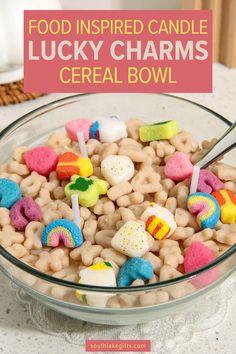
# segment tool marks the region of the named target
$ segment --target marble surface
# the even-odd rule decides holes
[[[16,299],[15,293],[11,288],[7,279],[0,272],[0,282],[1,286],[0,299],[0,353],[9,354],[44,354],[48,353],[53,354],[58,354],[66,353],[74,354],[81,353],[84,351],[77,345],[69,343],[61,336],[53,336],[42,332],[33,325],[29,306],[24,305]],[[236,297],[234,296],[228,301],[227,312],[217,326],[200,333],[196,332],[189,342],[183,344],[179,343],[175,350],[171,350],[165,354],[190,354],[188,353],[201,354],[206,353],[211,354],[215,353],[220,354],[234,354],[236,346],[235,328],[236,326]],[[182,94],[178,95],[198,102],[218,112],[233,122],[236,116],[236,70],[229,69],[217,63],[214,67],[214,92],[211,94]],[[17,118],[34,108],[65,95],[59,94],[54,94],[18,105],[14,105],[0,108],[0,127],[2,128]]]

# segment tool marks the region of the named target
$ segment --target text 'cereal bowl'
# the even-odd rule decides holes
[[[185,160],[194,165],[230,125],[229,121],[207,108],[187,100],[173,96],[157,94],[104,94],[75,95],[56,101],[36,109],[17,120],[0,133],[0,179],[15,182],[21,189],[14,201],[3,186],[0,190],[0,222],[0,268],[6,276],[33,297],[47,306],[70,317],[96,323],[115,325],[126,325],[151,321],[167,315],[192,310],[200,300],[232,274],[236,268],[236,184],[235,151],[230,152],[224,159],[213,164],[208,168],[220,181],[221,190],[229,191],[217,210],[221,212],[216,225],[211,228],[203,228],[197,217],[201,211],[207,219],[209,213],[208,204],[196,205],[194,214],[186,205],[190,192],[191,176],[186,171]],[[92,175],[87,178],[83,177],[82,166],[77,167],[76,174],[81,183],[71,183],[75,178],[69,172],[74,169],[74,161],[63,160],[66,170],[61,179],[57,174],[57,162],[63,154],[70,152],[82,159],[83,155],[76,140],[67,135],[65,127],[67,123],[81,117],[88,122],[86,145]],[[54,232],[59,241],[66,232],[70,246],[65,242],[58,245],[43,242],[42,235],[47,226],[59,219],[65,219],[69,226],[74,221],[84,237],[77,245],[74,235],[60,229],[61,223]],[[35,147],[49,147],[57,157],[52,167],[43,162],[46,173],[41,173],[38,165],[28,167],[24,158],[31,155],[30,151]],[[15,228],[12,207],[16,203],[26,197],[34,200],[38,209],[37,218],[26,212],[26,207],[17,209],[17,217],[24,222],[22,227]],[[184,177],[177,180],[165,175],[165,164],[177,152],[187,155],[178,166],[178,174]],[[109,179],[103,174],[102,161],[113,155],[127,156],[132,173],[116,166],[115,159],[108,167]],[[165,129],[158,133],[158,123],[173,121],[177,128],[165,139]],[[149,125],[152,133],[145,142],[140,140],[140,128]],[[71,195],[78,196],[78,201],[87,199],[79,209],[72,209]],[[99,126],[101,131],[107,125],[106,140],[99,141]],[[230,223],[224,223],[227,206],[231,205]],[[114,123],[123,127],[121,134],[114,134]],[[199,247],[188,252],[190,245],[196,241]],[[189,263],[194,271],[186,273]],[[90,130],[95,125],[98,135]],[[155,135],[164,138],[156,142]],[[102,120],[103,116],[106,120],[105,126]],[[156,124],[154,132],[151,124]],[[122,163],[123,158],[115,158]],[[126,283],[130,286],[118,286]],[[199,254],[203,260],[198,261]]]

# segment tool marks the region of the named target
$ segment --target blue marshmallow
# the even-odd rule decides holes
[[[99,122],[97,121],[95,121],[90,128],[90,137],[91,139],[95,139],[99,140]]]
[[[19,185],[15,182],[11,180],[3,178],[0,178],[0,207],[4,207],[10,209],[12,205],[16,203],[21,197],[21,191]]]
[[[152,264],[148,261],[142,258],[136,257],[134,257],[125,262],[123,266],[121,268],[118,275],[118,280],[117,282],[119,287],[130,286],[134,280],[139,279],[146,280],[151,279],[154,275]]]

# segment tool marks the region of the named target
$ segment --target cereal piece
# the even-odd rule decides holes
[[[99,167],[100,163],[101,163],[101,159],[100,156],[95,154],[96,155],[91,156],[91,161],[94,168]]]
[[[46,188],[45,187],[41,189],[39,193],[39,197],[35,200],[37,204],[41,207],[43,207],[49,203],[52,202],[50,191]]]
[[[130,138],[125,138],[121,139],[118,143],[118,145],[121,147],[125,146],[128,147],[126,146],[130,147],[132,145],[134,147],[139,148],[137,149],[142,149],[143,145],[137,141]]]
[[[110,248],[111,246],[111,242],[112,238],[116,232],[115,230],[101,230],[95,234],[95,238],[96,244],[100,245],[105,248]]]
[[[62,214],[61,213],[58,209],[58,205],[52,201],[45,206],[43,206],[41,210],[42,210],[42,215],[43,215],[42,219],[42,223],[46,225],[50,223],[55,220],[62,218]]]
[[[147,292],[143,294],[142,293],[139,297],[139,301],[141,306],[151,306],[157,304],[157,300],[156,293],[153,291],[149,292]]]
[[[86,147],[87,145],[87,150],[88,156],[90,156],[94,155],[96,150],[101,144],[100,142],[94,139],[89,139],[87,142]]]
[[[187,201],[189,193],[189,188],[187,186],[183,185],[181,185],[177,190],[177,197],[176,195],[177,203],[178,207],[183,208],[187,208]]]
[[[195,152],[197,150],[198,146],[198,144],[193,140],[192,135],[191,133],[186,132],[182,131],[174,137],[170,139],[170,143],[179,151],[185,153]]]
[[[120,207],[125,207],[136,204],[140,204],[144,201],[144,197],[142,193],[138,192],[133,192],[133,193],[119,197],[116,201],[117,205]]]
[[[162,190],[160,191],[156,193],[155,192],[154,199],[155,201],[158,205],[163,206],[164,206],[167,201],[168,195],[168,193],[166,191]]]
[[[145,284],[144,280],[140,279],[137,279],[133,281],[131,285],[132,286],[141,286]]]
[[[141,141],[143,142],[147,142],[157,140],[167,140],[173,138],[179,131],[178,123],[174,120],[169,121],[160,122],[153,124],[149,125],[145,125],[139,128],[139,136]]]
[[[15,182],[18,184],[20,184],[23,179],[22,177],[16,174],[12,174],[4,172],[0,172],[0,178],[5,178]]]
[[[124,195],[128,194],[133,191],[131,190],[133,189],[131,184],[128,182],[122,182],[110,188],[107,193],[108,197],[113,201],[117,200],[120,197]]]
[[[18,147],[14,149],[12,156],[13,159],[22,164],[22,163],[26,162],[24,160],[24,154],[29,148],[25,146],[20,146],[22,147]]]
[[[180,265],[178,264],[183,264],[184,260],[184,259],[181,253],[181,249],[177,246],[173,245],[175,246],[166,247],[162,247],[159,252],[159,257],[164,261],[162,262],[166,265],[169,265],[174,268],[176,268]]]
[[[167,209],[173,214],[175,213],[177,206],[177,199],[173,197],[169,197],[166,202],[164,206],[165,206],[166,210]]]
[[[231,246],[235,244],[236,242],[236,224],[232,224],[228,225],[221,225],[217,230],[215,233],[215,239],[220,243],[228,245],[226,246]]]
[[[52,134],[51,134],[48,139],[47,144],[50,147],[57,153],[60,154],[68,150],[68,148],[71,142],[70,138],[65,134],[60,132],[56,132]]]
[[[73,194],[77,194],[78,196],[78,200],[80,205],[84,207],[90,207],[94,206],[97,202],[100,194],[107,194],[108,184],[106,181],[99,179],[86,178],[75,175],[71,177],[71,182],[65,186],[65,193],[68,199],[70,200]]]
[[[119,213],[112,213],[114,214],[100,216],[98,219],[98,228],[102,230],[107,229],[113,229],[118,221],[122,218],[121,217]]]
[[[70,208],[71,207],[64,202],[59,200],[57,202],[56,200],[57,210],[61,213],[61,217],[64,219],[67,219],[71,221],[75,220],[74,219],[74,217],[73,210]],[[82,214],[81,217],[83,218]]]
[[[28,251],[26,249],[23,245],[19,244],[15,243],[17,244],[13,244],[12,246],[6,247],[6,250],[10,253],[15,257],[19,259],[21,259],[21,258],[26,256],[27,254],[28,256]]]
[[[21,192],[20,188],[17,183],[8,179],[2,178],[0,178],[0,207],[2,207],[10,209],[14,203],[18,201],[21,197]]]
[[[150,203],[150,204],[141,216],[141,220],[144,220],[146,225],[146,230],[155,238],[159,240],[163,239],[170,236],[173,233],[177,226],[174,219],[173,215],[169,210],[158,205],[154,203]]]
[[[12,246],[14,244],[19,244],[23,243],[24,239],[24,236],[20,233],[16,232],[12,230],[9,230],[5,228],[0,232],[0,243],[4,248]]]
[[[219,163],[213,165],[213,171],[217,176],[220,180],[227,181],[235,181],[236,179],[236,168],[232,166],[226,165],[228,164]]]
[[[83,229],[83,235],[85,240],[91,242],[91,244],[94,244],[95,242],[95,237],[97,230],[97,220],[86,220]]]
[[[172,240],[184,240],[193,235],[195,232],[194,228],[190,227],[180,227],[178,226],[171,237]]]
[[[113,155],[118,156],[115,154],[117,154],[119,149],[117,144],[115,143],[106,143],[101,145],[104,146],[104,147],[100,153],[101,155],[101,160],[103,160],[107,158],[109,156]]]
[[[108,198],[104,197],[105,198],[101,198],[93,208],[93,210],[94,214],[99,215],[110,215],[114,213],[115,211],[115,206],[113,202]]]
[[[71,152],[66,152],[60,156],[59,159],[56,169],[58,179],[61,180],[69,179],[72,175],[79,175],[83,177],[88,177],[92,175],[93,173],[93,167],[91,162],[89,158],[87,158],[81,157]]]
[[[113,248],[128,256],[133,257],[140,257],[144,255],[148,251],[149,247],[148,239],[147,234],[144,228],[138,222],[134,221],[127,221],[114,236],[112,239],[111,244]]]
[[[98,263],[91,265],[91,266],[80,271],[79,276],[79,284],[83,284],[97,286],[103,286],[116,287],[116,279],[114,271],[112,267],[111,263],[105,261]],[[93,294],[89,295],[89,293],[81,290],[76,290],[76,295],[79,300],[91,306],[101,307],[105,307],[110,294]]]
[[[120,301],[120,297],[116,296],[113,296],[109,297],[109,298],[106,305],[107,308],[120,308],[121,306]]]
[[[86,118],[82,118],[78,119],[72,120],[66,123],[65,128],[68,135],[73,141],[77,141],[77,134],[78,132],[82,132],[84,136],[85,141],[88,141],[90,137],[90,128],[92,124],[92,121]]]
[[[127,130],[125,122],[124,122],[117,117],[115,116],[111,116],[106,118],[98,119],[99,125],[99,135],[101,142],[107,143],[109,142],[113,142],[119,140],[119,139],[127,137]]]
[[[42,215],[41,210],[38,204],[30,197],[23,197],[14,204],[10,211],[10,215],[11,221],[15,228],[20,231],[24,231],[26,227],[30,221],[38,221],[41,219]]]
[[[157,302],[155,303],[159,304],[167,302],[169,300],[169,296],[168,292],[160,290],[161,291],[157,291],[156,294],[156,300]]]
[[[177,226],[184,227],[188,226],[191,215],[187,210],[181,208],[177,208],[175,212],[175,220],[177,224]]]
[[[60,271],[64,268],[68,267],[69,265],[69,258],[65,250],[60,248],[58,248],[50,252],[44,251],[39,254],[39,259],[36,261],[35,266],[39,271],[43,272],[47,272],[51,270],[51,271],[56,272]]]
[[[130,308],[138,306],[138,295],[128,294],[123,294],[125,295],[120,295],[120,304],[122,308]]]
[[[99,245],[92,245],[90,241],[85,241],[82,246],[76,248],[72,251],[70,253],[70,258],[75,261],[82,261],[83,265],[88,266],[89,266],[94,263],[93,262],[94,259],[99,256],[103,248]]]
[[[1,207],[0,208],[0,226],[9,225],[11,221],[10,218],[10,213],[9,209]]]
[[[134,191],[139,192],[143,194],[147,194],[159,192],[162,188],[161,184],[160,183],[160,175],[153,170],[151,166],[145,168],[145,170],[142,170],[137,173],[133,178],[131,182]]]
[[[144,259],[149,261],[152,265],[154,272],[154,273],[159,274],[159,272],[163,264],[162,260],[152,252],[147,252],[143,257]]]
[[[132,258],[125,262],[125,263],[121,268],[119,272],[117,282],[119,287],[130,286],[134,280],[138,279],[147,280],[153,277],[154,274],[152,264],[148,261],[142,258],[134,257],[136,258]]]
[[[236,219],[236,197],[232,191],[230,190],[221,189],[212,193],[212,196],[216,199],[220,206],[220,218],[223,223],[227,224],[231,224],[235,223]]]
[[[28,250],[37,250],[42,249],[42,246],[41,237],[44,227],[45,226],[41,223],[37,221],[33,221],[27,224],[25,231],[25,236],[24,247]]]
[[[22,181],[20,185],[22,192],[23,195],[25,196],[29,196],[33,197],[37,196],[40,190],[43,183],[47,181],[45,177],[40,175],[36,172],[32,172],[31,175],[22,180]]]
[[[104,249],[103,249],[100,255],[103,259],[108,259],[112,261],[118,265],[119,266],[121,266],[126,262],[127,258],[125,255],[112,248],[106,248]]]
[[[206,193],[196,192],[198,193],[191,194],[188,199],[187,204],[187,206],[189,210],[192,214],[197,214],[197,221],[199,225],[202,229],[209,228],[214,228],[218,221],[220,216],[220,208],[218,203],[214,197]]]
[[[139,139],[139,128],[145,124],[142,120],[135,118],[130,118],[126,123],[127,126],[128,136],[134,140],[134,141],[138,141]]]
[[[128,208],[120,207],[118,210],[118,212],[121,216],[121,220],[125,222],[136,220],[136,218],[133,212]]]
[[[148,156],[146,152],[140,147],[133,144],[129,144],[131,145],[125,145],[120,147],[118,153],[120,155],[129,157],[133,162],[137,163],[141,163],[146,161]]]
[[[17,161],[11,161],[6,164],[5,164],[0,167],[0,171],[5,172],[12,174],[16,174],[21,176],[25,176],[29,174],[29,170],[25,164],[21,164]]]
[[[188,247],[193,241],[197,241],[204,242],[208,240],[212,239],[215,231],[211,229],[205,229],[197,233],[195,233],[186,239],[184,240],[183,245],[184,248]]]
[[[156,141],[149,144],[156,150],[156,154],[159,158],[163,158],[167,156],[172,155],[175,151],[175,147],[172,145],[167,141]]]
[[[46,146],[39,146],[28,151],[24,154],[24,158],[27,166],[31,172],[34,171],[44,176],[49,176],[50,172],[55,171],[58,161],[58,155],[50,148]]]
[[[58,186],[54,188],[53,193],[53,197],[57,200],[61,200],[65,198],[65,196],[64,187],[60,186]]]
[[[197,187],[197,191],[207,193],[209,194],[220,189],[223,189],[224,186],[222,182],[210,171],[205,169],[201,169],[200,171],[198,183]]]
[[[184,259],[184,269],[186,273],[191,273],[213,261],[216,257],[215,253],[202,243],[196,241],[191,244],[186,253]],[[201,275],[196,277],[191,280],[192,284],[199,288],[204,287],[210,284],[216,280],[219,275],[218,268],[213,268]]]
[[[101,164],[101,170],[104,177],[109,183],[112,186],[116,185],[120,183],[128,181],[133,177],[134,173],[134,165],[130,158],[126,156],[116,155],[110,155],[103,160]]]
[[[46,226],[47,227],[43,230],[42,237],[42,244],[45,246],[53,247],[57,247],[61,241],[62,243],[63,241],[64,246],[70,248],[74,248],[79,246],[82,244],[83,240],[82,234],[80,228],[74,223],[69,220],[65,219],[60,219],[62,220],[56,220]]]
[[[191,177],[193,170],[193,166],[187,155],[181,152],[177,152],[170,158],[169,158],[165,166],[164,170],[166,177],[171,179],[174,181],[181,181],[187,178]]]

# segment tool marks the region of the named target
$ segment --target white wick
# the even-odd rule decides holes
[[[200,169],[197,165],[193,167],[193,171],[191,180],[190,193],[191,194],[196,193],[197,191],[198,182],[199,180]]]
[[[73,194],[71,197],[72,207],[73,212],[74,222],[79,228],[81,228],[80,221],[80,213],[78,200],[78,196],[77,194]]]
[[[87,158],[88,156],[87,150],[86,146],[83,132],[78,131],[77,134],[77,139],[79,144],[80,152],[82,157]]]

